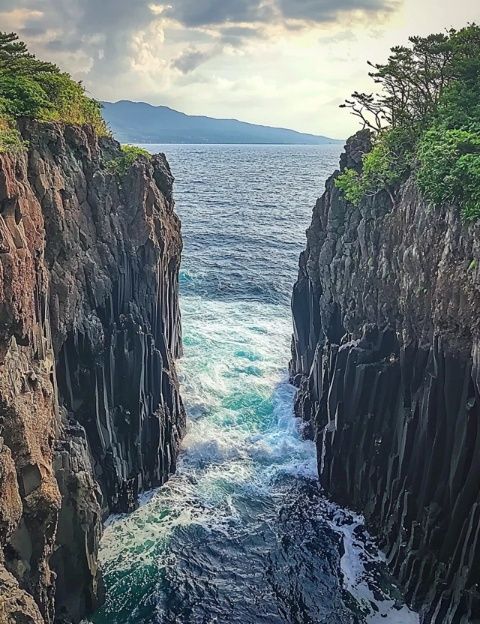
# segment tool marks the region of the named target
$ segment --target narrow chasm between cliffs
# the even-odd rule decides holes
[[[298,223],[307,225],[312,202],[337,162],[341,147],[336,144],[319,146],[179,145],[165,147],[175,175],[176,208],[181,218],[185,246],[180,277],[184,353],[179,366],[182,396],[188,415],[188,427],[175,473],[164,485],[142,499],[142,505],[130,514],[113,518],[106,527],[99,552],[107,600],[90,619],[95,624],[203,624],[214,621],[221,624],[418,624],[418,617],[406,604],[360,516],[328,501],[319,485],[314,442],[305,436],[302,420],[294,418],[295,389],[289,382],[287,364],[291,340],[290,298],[305,233]],[[162,146],[149,145],[152,153]]]

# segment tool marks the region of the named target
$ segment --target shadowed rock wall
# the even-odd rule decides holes
[[[0,622],[77,622],[102,600],[102,585],[96,562],[103,517],[110,512],[128,511],[136,507],[138,492],[162,484],[173,470],[186,418],[179,394],[174,361],[181,351],[180,319],[178,303],[178,273],[182,245],[179,221],[173,210],[171,173],[164,157],[140,158],[122,175],[109,172],[108,160],[121,157],[119,145],[111,139],[98,139],[90,129],[24,122],[21,131],[29,143],[27,153],[0,156],[0,547]]]
[[[480,429],[480,358],[479,325],[480,315],[479,226],[463,224],[455,207],[434,208],[425,204],[411,179],[398,191],[394,207],[386,193],[367,199],[357,208],[346,202],[335,187],[333,175],[315,208],[293,295],[294,334],[290,375],[299,388],[295,411],[308,422],[317,442],[319,478],[327,493],[337,501],[362,512],[388,558],[389,565],[404,588],[409,603],[420,611],[422,623],[447,624],[480,623]],[[340,165],[360,167],[362,153],[368,146],[368,136],[361,132],[349,140]]]

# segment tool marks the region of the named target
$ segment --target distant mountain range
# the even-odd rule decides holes
[[[342,142],[328,137],[302,133],[287,129],[252,124],[232,119],[217,119],[204,116],[191,116],[164,106],[154,106],[147,103],[124,100],[113,103],[103,102],[103,114],[117,140],[121,142],[172,144],[170,143],[219,144],[304,144],[313,145]]]

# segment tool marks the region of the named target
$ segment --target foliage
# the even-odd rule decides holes
[[[151,154],[146,150],[137,146],[130,145],[126,144],[121,146],[122,155],[109,161],[106,166],[109,172],[119,175],[124,175],[138,158],[142,157],[150,160]]]
[[[393,198],[393,192],[396,185],[407,177],[410,167],[410,162],[413,157],[411,146],[413,140],[400,128],[390,128],[378,134],[371,150],[363,155],[362,168],[360,173],[352,169],[347,168],[338,176],[335,182],[336,186],[343,191],[346,199],[357,206],[364,197],[372,197],[383,189]]]
[[[409,37],[410,46],[396,46],[391,49],[391,54],[385,64],[367,63],[374,70],[368,74],[379,87],[379,92],[369,94],[356,92],[341,106],[350,109],[352,113],[361,119],[363,127],[367,127],[377,133],[386,127],[407,126],[417,130],[427,125],[439,107],[443,93],[452,84],[459,81],[472,83],[478,82],[480,69],[480,28],[474,23],[458,31],[453,29],[443,34],[433,34],[426,37]]]
[[[374,70],[369,74],[380,88],[379,94],[354,93],[344,106],[361,119],[363,127],[369,128],[375,135],[372,151],[364,155],[362,172],[346,170],[335,181],[349,201],[357,203],[364,197],[384,189],[392,195],[393,189],[413,171],[426,199],[436,204],[447,202],[460,204],[464,218],[469,220],[480,218],[480,27],[472,23],[461,30],[421,37],[410,37],[410,47],[396,46],[385,65],[368,63]]]
[[[339,175],[335,180],[335,186],[341,190],[342,190],[344,195],[347,200],[357,206],[367,194],[363,180],[357,171],[351,168],[347,168],[344,172]]]
[[[1,97],[0,104],[3,113],[15,118],[25,116],[38,117],[42,111],[51,107],[46,93],[40,84],[29,77],[20,75],[15,76],[5,72],[0,72],[0,91]]]
[[[16,153],[24,151],[27,146],[14,124],[13,120],[0,116],[0,153],[10,152],[8,153]]]
[[[42,121],[57,121],[73,124],[91,124],[99,135],[104,135],[109,132],[102,117],[100,104],[86,95],[84,87],[73,79],[66,73],[61,72],[57,66],[51,63],[42,61],[29,52],[25,44],[18,40],[16,33],[0,33],[0,115],[7,119],[26,116]]]
[[[67,73],[45,73],[40,76],[42,87],[48,93],[52,103],[50,107],[42,109],[41,113],[42,119],[80,125],[91,124],[99,136],[108,134],[106,125],[101,114],[101,105],[95,100],[86,96],[83,86],[79,83],[72,80]]]
[[[426,198],[436,204],[449,203],[458,203],[462,206],[464,215],[468,220],[480,218],[480,134],[466,130],[456,129],[446,129],[442,125],[434,127],[425,133],[419,144],[418,153],[419,166],[417,173],[418,182]]]
[[[15,75],[33,75],[42,72],[51,72],[58,73],[60,68],[49,62],[42,61],[36,58],[33,54],[29,53],[26,44],[19,40],[16,33],[12,33],[0,32],[0,71],[9,73]]]
[[[383,140],[379,140],[368,153],[363,156],[363,165],[361,174],[352,169],[347,169],[336,179],[336,186],[344,191],[345,197],[354,204],[357,204],[365,197],[375,196],[379,191],[385,190],[391,194],[391,188],[398,180],[398,174],[395,168],[395,162],[389,149],[388,142],[384,137]]]

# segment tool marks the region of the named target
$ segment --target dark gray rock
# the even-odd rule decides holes
[[[182,246],[180,223],[174,212],[171,173],[164,156],[141,157],[123,174],[112,173],[107,162],[122,156],[119,144],[108,138],[99,139],[90,129],[24,121],[20,129],[29,146],[27,153],[0,156],[0,571],[6,590],[0,598],[0,613],[4,617],[47,622],[78,622],[101,602],[104,590],[96,561],[104,516],[113,511],[122,512],[135,508],[140,491],[162,484],[175,468],[179,444],[185,425],[185,415],[179,393],[174,361],[181,353],[178,275]]]
[[[308,422],[316,440],[320,480],[327,493],[337,501],[362,512],[386,553],[391,569],[404,588],[408,602],[420,611],[422,624],[471,624],[480,621],[480,430],[479,324],[480,320],[479,226],[462,224],[457,208],[426,206],[411,178],[398,191],[394,205],[385,193],[366,200],[357,208],[344,201],[331,177],[314,210],[292,300],[295,332],[292,346],[291,379],[299,387],[295,411]],[[360,135],[349,141],[341,166],[356,164],[364,137]]]

